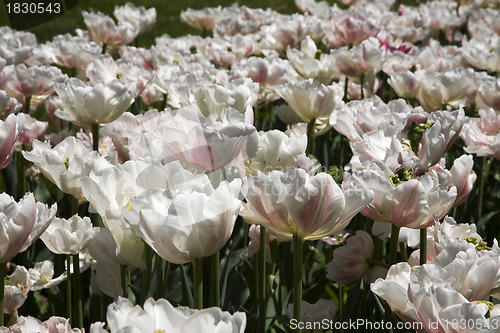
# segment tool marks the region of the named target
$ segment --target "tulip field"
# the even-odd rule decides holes
[[[0,17],[0,332],[176,333],[385,332],[455,333],[500,332],[500,109],[500,2],[496,0],[440,0],[415,2],[394,0],[258,1],[249,5],[210,1],[210,5],[150,0],[131,3],[84,1],[71,10],[77,1],[41,1],[5,0]],[[47,22],[36,27],[16,29],[38,17]],[[50,22],[49,14],[62,15]]]

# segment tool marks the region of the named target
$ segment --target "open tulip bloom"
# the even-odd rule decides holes
[[[338,186],[331,176],[325,173],[321,173],[311,176],[303,169],[292,168],[288,172],[272,171],[267,174],[259,172],[254,176],[248,176],[246,185],[248,191],[245,195],[251,209],[259,218],[264,226],[272,232],[278,239],[291,240],[295,234],[302,240],[315,240],[331,235],[345,227],[353,217],[373,199],[373,191],[368,189],[351,189],[344,191]]]
[[[500,8],[497,0],[416,1],[374,0],[295,0],[296,9],[284,0],[272,1],[274,8],[285,8],[289,14],[241,5],[183,10],[176,25],[169,4],[159,1],[156,9],[139,6],[138,1],[107,8],[112,2],[72,12],[61,3],[62,25],[43,25],[44,34],[79,20],[83,28],[55,32],[52,38],[9,27],[0,28],[0,332],[173,333],[320,332],[500,333],[500,223]],[[22,1],[5,1],[7,11],[25,13]],[[58,6],[23,1],[32,9],[54,11]],[[185,35],[187,26],[200,31],[200,35]]]

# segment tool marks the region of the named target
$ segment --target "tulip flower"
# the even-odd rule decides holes
[[[339,132],[346,136],[352,142],[361,140],[363,134],[376,130],[382,130],[385,136],[391,136],[395,135],[403,129],[409,114],[418,111],[409,107],[402,99],[393,100],[386,104],[377,96],[376,97],[348,102],[344,107],[336,109],[330,116],[330,124]]]
[[[428,262],[434,261],[439,254],[453,242],[460,242],[465,245],[464,248],[485,248],[486,243],[478,233],[475,224],[461,223],[458,224],[452,217],[445,216],[442,223],[438,221],[432,226],[427,229],[427,243],[428,241],[426,260]],[[415,266],[419,264],[420,255],[419,244],[419,233],[416,229],[401,228],[399,242],[403,241],[411,247],[417,249],[412,252],[408,261],[411,266]]]
[[[301,43],[300,50],[292,48],[289,46],[286,51],[287,57],[290,62],[295,69],[302,77],[317,80],[324,84],[329,84],[336,73],[335,67],[333,65],[331,56],[318,50],[314,41],[308,35]],[[316,60],[319,51],[320,55]]]
[[[342,104],[342,98],[344,95],[343,88],[335,84],[326,86],[309,78],[308,80],[291,83],[283,86],[279,86],[275,88],[276,93],[282,97],[300,117],[304,122],[308,123],[316,119],[327,119],[333,111],[335,107]]]
[[[127,3],[122,6],[116,6],[113,12],[114,16],[120,21],[130,23],[139,33],[143,33],[147,32],[151,30],[156,21],[157,12],[155,8],[151,8],[147,9],[143,6],[137,7],[131,3]]]
[[[276,130],[265,132],[260,132],[260,147],[255,157],[250,159],[245,162],[245,166],[248,172],[253,173],[260,171],[265,173],[272,170],[280,170],[284,171],[296,166],[295,155],[304,155],[307,145],[307,136],[296,131],[286,131],[285,133]]]
[[[3,312],[8,314],[12,314],[16,313],[17,309],[22,306],[25,302],[28,296],[31,286],[30,276],[28,271],[24,266],[18,265],[9,279],[9,285],[5,286],[4,293],[5,295]]]
[[[374,36],[379,32],[380,28],[373,19],[367,18],[359,12],[347,12],[335,11],[331,20],[332,27],[334,32],[343,43],[343,45],[357,45],[368,38]]]
[[[240,62],[242,59],[246,58],[252,54],[254,50],[254,41],[251,37],[238,34],[235,36],[222,38],[218,37],[212,39],[206,47],[206,55],[218,65],[222,67],[229,67],[234,63]]]
[[[304,169],[291,169],[287,172],[272,171],[267,174],[259,172],[254,176],[249,176],[247,182],[247,192],[246,197],[251,209],[262,222],[265,227],[279,238],[291,240],[294,234],[304,240],[314,240],[331,235],[342,229],[350,222],[351,218],[368,204],[373,199],[373,192],[367,189],[342,191],[330,175],[323,172],[311,177]]]
[[[481,81],[477,90],[476,101],[480,109],[485,109],[492,108],[498,112],[500,109],[500,79],[495,80],[489,77],[486,79]]]
[[[466,147],[463,148],[466,152],[480,156],[493,157],[500,161],[500,137],[498,133],[500,129],[500,116],[492,109],[484,109],[479,111],[480,118],[467,118],[460,136],[464,140]]]
[[[99,230],[99,227],[93,227],[89,217],[82,218],[77,215],[73,215],[70,219],[67,220],[63,218],[55,218],[40,238],[53,253],[60,254],[68,254],[75,255],[86,249],[89,243]]]
[[[261,225],[270,231],[278,239],[289,240],[293,239],[294,257],[294,270],[293,315],[294,319],[300,322],[302,317],[302,273],[303,241],[320,239],[344,228],[356,214],[372,200],[374,193],[370,190],[352,190],[342,191],[330,175],[323,173],[311,176],[304,169],[291,169],[287,172],[271,171],[267,175],[259,172],[254,176],[248,176],[247,181],[245,195],[251,209],[261,221]]]
[[[87,176],[92,168],[92,162],[100,159],[99,154],[91,149],[88,144],[72,137],[68,137],[52,149],[48,143],[43,143],[37,140],[33,140],[33,150],[29,151],[23,151],[23,156],[40,168],[42,174],[64,192],[72,195],[83,203],[86,200],[82,193],[80,181],[82,177]],[[102,159],[105,165],[109,163]]]
[[[208,83],[200,82],[193,77],[188,76],[188,85],[181,88],[179,92],[187,104],[195,106],[203,116],[207,117],[211,114],[216,113],[220,115],[226,108],[230,107],[239,111],[240,113],[245,114],[256,104],[259,90],[259,85],[250,79],[246,78],[235,79],[228,82],[215,83]]]
[[[59,284],[67,278],[67,272],[62,273],[61,275],[54,279],[54,263],[49,260],[44,260],[46,261],[36,263],[34,268],[29,268],[29,277],[32,285],[31,290],[39,290],[47,288],[51,288]]]
[[[457,195],[453,207],[456,207],[462,204],[470,195],[473,185],[477,179],[477,175],[473,170],[474,161],[471,155],[462,155],[454,160],[451,168],[448,172],[444,166],[445,162],[443,158],[440,163],[433,167],[440,175],[445,175],[447,184],[449,187],[454,186],[457,188]]]
[[[95,124],[99,124],[112,122],[125,112],[128,107],[133,103],[136,92],[135,84],[128,85],[124,84],[117,80],[106,85],[100,84],[94,84],[90,82],[83,82],[75,78],[71,78],[65,84],[55,84],[55,90],[61,99],[65,109],[76,123],[89,126]]]
[[[189,8],[181,13],[180,17],[182,21],[194,28],[200,31],[205,31],[213,29],[223,18],[222,13],[221,6],[214,8],[205,8],[200,10],[196,10]]]
[[[279,52],[285,51],[288,46],[294,46],[304,39],[306,36],[311,34],[312,27],[308,26],[305,16],[295,14],[291,16],[283,16],[279,17],[270,24],[262,26],[258,33],[262,37],[260,42],[258,45],[260,50],[275,50]]]
[[[0,226],[2,230],[0,244],[0,263],[4,263],[15,257],[21,250],[26,240],[30,235],[35,224],[37,216],[36,207],[36,203],[33,194],[27,193],[18,203],[11,197],[5,193],[0,193],[0,214],[4,217],[1,219]]]
[[[165,177],[160,166],[140,160],[128,161],[121,165],[114,166],[94,171],[86,177],[82,179],[82,188],[83,194],[87,199],[95,211],[101,215],[104,224],[110,231],[121,253],[129,263],[137,267],[143,267],[144,263],[142,258],[143,248],[143,243],[135,229],[126,226],[121,216],[121,212],[122,208],[127,206],[131,197],[144,191],[149,188],[147,184],[137,184],[137,182],[148,178],[146,175],[150,174],[158,187],[167,182],[160,179]]]
[[[360,278],[366,273],[370,266],[367,260],[372,258],[374,247],[373,241],[370,235],[363,231],[357,231],[355,235],[348,238],[345,246],[341,246],[334,250],[332,261],[327,266],[327,278],[335,282],[343,284],[348,284],[355,281]]]
[[[45,205],[36,203],[32,193],[28,193],[17,202],[11,197],[5,193],[0,193],[0,287],[3,291],[4,287],[5,269],[5,263],[12,259],[19,253],[24,251],[37,240],[54,218],[57,205],[53,205],[50,210]],[[4,299],[3,292],[0,295],[0,325],[3,325]]]
[[[274,87],[285,84],[292,81],[296,81],[300,79],[300,76],[292,66],[289,61],[276,57],[269,56],[265,58],[253,57],[244,59],[240,62],[233,65],[232,70],[240,77],[247,77],[260,84],[260,90],[258,102],[259,104],[271,102],[280,98],[274,91]]]
[[[32,49],[36,46],[37,42],[37,38],[33,33],[24,31],[18,31],[14,30],[7,26],[0,27],[0,34],[2,35],[2,39],[0,42],[0,57],[6,60],[7,65],[14,64],[19,64],[23,62],[28,56]]]
[[[134,332],[155,332],[184,333],[196,332],[219,333],[243,333],[246,326],[246,317],[244,313],[237,312],[233,315],[216,307],[200,310],[195,310],[185,307],[180,307],[174,308],[166,299],[160,299],[156,301],[150,298],[146,301],[142,309],[139,305],[133,306],[129,300],[125,298],[119,297],[117,301],[108,306],[107,316],[107,320],[109,327],[111,333]],[[103,329],[104,323],[95,323],[91,328],[91,333],[108,333]]]
[[[219,116],[216,112],[204,118],[194,107],[189,106],[180,109],[173,115],[169,112],[153,114],[149,114],[133,132],[129,144],[132,156],[154,156],[163,163],[168,163],[175,160],[179,160],[185,168],[198,172],[212,171],[239,164],[250,158],[254,157],[259,147],[259,139],[258,134],[254,126],[250,124],[250,118],[253,114],[250,108],[244,115],[231,108],[224,109]]]
[[[88,37],[78,36],[73,36],[69,34],[59,35],[54,37],[51,44],[55,59],[55,63],[58,65],[70,68],[81,69],[85,69],[88,63],[95,57],[101,53],[102,47],[97,43],[93,41],[89,41]]]
[[[20,104],[16,98],[12,97],[5,92],[4,90],[0,90],[0,120],[6,121],[5,120],[9,114],[14,113],[14,114],[18,112],[21,108],[23,104]]]
[[[420,80],[420,85],[417,97],[425,111],[430,112],[436,109],[440,109],[446,104],[459,102],[464,99],[469,95],[474,92],[475,88],[473,77],[470,71],[459,69],[454,69],[440,73],[429,70],[422,70],[422,74],[417,71],[416,75]]]
[[[0,120],[0,169],[4,168],[11,162],[14,152],[15,144],[18,136],[23,126],[19,126],[15,115],[11,114],[7,118],[4,122]]]
[[[51,66],[35,66],[27,68],[25,65],[18,65],[15,68],[5,87],[5,91],[11,96],[16,97],[32,97],[34,102],[39,103],[42,101],[54,92],[54,84],[66,81],[67,77],[59,68]]]
[[[145,241],[162,257],[168,261],[177,264],[187,263],[213,254],[224,246],[232,232],[241,203],[237,198],[233,188],[238,185],[236,180],[231,184],[224,180],[215,190],[208,182],[208,177],[205,176],[201,186],[190,181],[184,189],[150,190],[136,197],[131,199],[131,206],[123,208],[123,215],[127,218],[128,211],[137,212],[140,220],[139,226]]]
[[[45,135],[45,133],[48,127],[48,123],[46,122],[39,121],[27,114],[21,113],[17,115],[18,122],[24,123],[24,127],[17,140],[18,144],[22,144],[31,145],[31,143],[34,139],[41,140]]]
[[[398,72],[391,74],[387,82],[394,90],[399,97],[412,99],[416,97],[420,87],[420,83],[419,79],[416,74],[410,71],[404,71],[402,72]]]
[[[373,201],[361,210],[364,215],[376,221],[385,222],[391,222],[398,227],[425,228],[433,224],[435,219],[441,219],[454,204],[457,193],[456,186],[447,187],[442,181],[437,173],[428,173],[416,178],[411,177],[411,171],[402,170],[395,174],[381,162],[374,160],[365,164],[365,170],[355,172],[351,175],[346,173],[344,177],[344,187],[354,189],[371,189],[375,194]]]
[[[42,323],[39,319],[30,316],[26,317],[22,316],[17,319],[17,322],[8,328],[6,327],[7,331],[1,331],[4,332],[39,332],[43,333],[56,332],[62,332],[83,333],[85,330],[77,328],[72,328],[68,319],[61,317],[52,316]]]
[[[499,320],[500,311],[487,301],[490,295],[495,294],[500,282],[499,276],[500,266],[500,260],[498,256],[498,246],[490,250],[478,247],[470,240],[457,240],[441,243],[445,247],[433,262],[412,268],[406,263],[399,263],[391,267],[385,279],[379,279],[371,285],[371,290],[377,295],[387,301],[392,310],[403,320],[407,322],[421,322],[423,328],[428,332],[449,332],[445,328],[450,326],[451,322],[472,322],[479,327],[488,327],[489,320]]]
[[[498,48],[498,36],[493,36],[489,38],[472,38],[469,40],[464,39],[463,51],[462,54],[468,63],[477,68],[482,70],[486,70],[493,73],[494,72],[500,71],[500,51]]]
[[[315,323],[323,322],[321,321],[326,320],[331,321],[336,315],[338,311],[338,307],[332,299],[321,299],[316,302],[317,303],[311,304],[305,301],[302,301],[303,317],[303,322],[306,323],[306,327],[310,324],[312,328]],[[293,309],[290,303],[286,309],[286,313],[289,318],[293,318]],[[312,331],[316,333],[316,330]]]
[[[100,12],[95,13],[83,11],[82,15],[83,15],[85,24],[88,30],[90,39],[104,46],[104,51],[106,51],[106,46],[110,46],[114,48],[122,46],[127,44],[137,37],[139,30],[136,30],[133,25],[127,22],[121,21],[117,24],[112,19],[112,18]]]
[[[258,252],[260,248],[260,240],[261,226],[259,225],[252,224],[250,227],[248,232],[250,241],[244,255],[247,258]],[[266,233],[266,243],[265,247],[266,257],[266,262],[271,264],[272,260],[269,244],[275,239],[270,233]],[[241,210],[240,213],[241,216]]]
[[[365,89],[367,85],[373,88],[375,79],[374,74],[378,72],[381,68],[386,51],[380,47],[380,43],[375,37],[370,37],[351,49],[347,49],[347,47],[332,50],[331,54],[333,58],[333,62],[338,71],[353,81],[362,84]],[[373,89],[368,90],[373,91]]]

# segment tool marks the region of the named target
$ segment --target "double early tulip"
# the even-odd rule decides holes
[[[131,204],[123,209],[123,215],[126,219],[140,219],[139,225],[144,240],[163,258],[175,264],[181,264],[212,255],[225,245],[231,234],[242,203],[237,197],[241,186],[239,179],[229,183],[225,180],[214,190],[206,174],[196,182],[189,182],[176,188],[162,189],[153,189],[131,199]]]
[[[411,170],[401,170],[394,174],[385,164],[375,160],[364,164],[365,170],[359,171],[352,174],[345,174],[344,187],[354,189],[371,189],[376,193],[373,201],[361,211],[364,215],[376,221],[390,222],[399,227],[406,227],[418,229],[427,227],[433,224],[435,219],[441,219],[454,204],[457,194],[457,190],[455,186],[444,183],[437,172],[430,172],[414,179]]]
[[[243,333],[246,326],[246,314],[239,312],[231,314],[216,307],[209,308],[201,310],[194,310],[187,307],[180,307],[174,308],[166,299],[159,299],[156,301],[152,298],[147,299],[142,309],[139,305],[133,306],[129,300],[125,298],[119,297],[117,301],[108,306],[107,315],[107,319],[109,327],[111,333],[119,333],[132,332],[137,333],[148,332],[163,332],[178,333],[189,332],[226,333]],[[108,333],[103,329],[104,323],[94,323],[90,330],[93,333]]]
[[[37,204],[32,193],[28,193],[17,202],[11,197],[5,193],[0,193],[0,263],[7,262],[16,256],[19,252],[23,252],[33,243],[37,240],[41,233],[43,233],[54,217],[57,205],[53,205],[49,210],[44,204]]]
[[[134,102],[134,98],[136,94],[136,88],[135,84],[128,85],[116,80],[111,82],[106,85],[100,84],[94,84],[91,82],[84,82],[75,78],[71,78],[65,83],[55,84],[55,90],[61,99],[66,111],[68,112],[72,120],[80,124],[87,125],[107,123],[114,121],[125,112],[128,107]]]
[[[11,114],[3,121],[0,120],[0,169],[5,168],[11,161],[14,153],[15,143],[20,131],[16,119],[15,115]]]
[[[247,180],[247,192],[246,197],[251,209],[261,221],[262,225],[272,232],[277,238],[290,241],[295,233],[302,240],[314,240],[331,235],[343,228],[349,223],[353,216],[366,206],[373,198],[373,191],[366,189],[353,189],[342,191],[330,175],[323,173],[311,176],[304,169],[292,169],[285,173],[278,171],[272,171],[267,174],[259,172],[254,176],[249,176]]]

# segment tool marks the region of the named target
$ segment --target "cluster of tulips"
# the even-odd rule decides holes
[[[41,45],[32,33],[0,27],[0,332],[199,332],[245,332],[333,331],[336,324],[361,320],[391,324],[385,328],[408,327],[420,332],[497,332],[500,327],[500,249],[497,244],[500,197],[500,7],[496,0],[428,1],[413,7],[399,4],[396,0],[342,0],[336,5],[310,0],[295,0],[301,14],[285,15],[275,11],[236,6],[183,11],[181,20],[200,31],[200,36],[159,36],[151,47],[130,46],[139,35],[150,31],[156,20],[157,11],[129,4],[116,7],[112,17],[99,12],[82,12],[87,29],[57,36]]]

